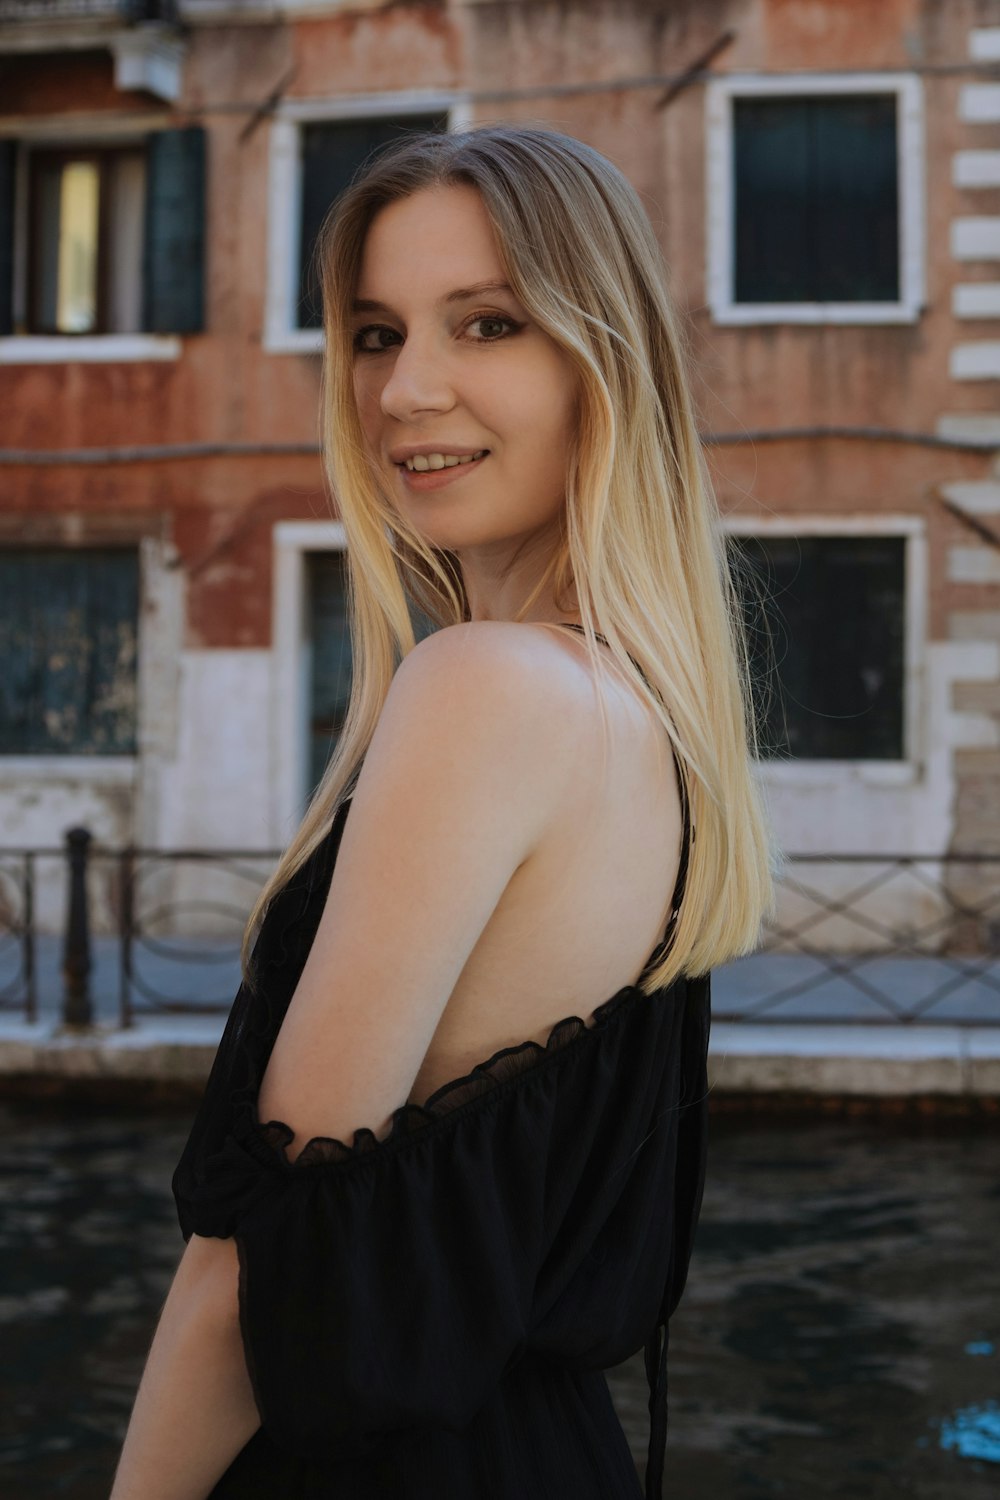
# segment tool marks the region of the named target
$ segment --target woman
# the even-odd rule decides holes
[[[173,1185],[186,1248],[160,1318],[117,1472],[112,1500],[203,1500],[204,1496],[593,1499],[641,1494],[603,1371],[645,1346],[652,1426],[645,1492],[660,1494],[666,1417],[666,1323],[682,1292],[703,1187],[710,968],[753,949],[772,898],[772,844],[752,772],[745,654],[656,241],[635,191],[593,148],[548,129],[504,125],[406,138],[377,157],[334,205],[319,244],[325,318],[324,449],[348,543],[355,674],[347,722],[309,809],[247,924],[244,977]],[[410,605],[441,627],[416,645]]]

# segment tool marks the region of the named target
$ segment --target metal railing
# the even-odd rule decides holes
[[[21,968],[7,984],[0,981],[0,1013],[14,1011],[23,1012],[25,1021],[34,1022],[37,1018],[37,1000],[34,927],[35,857],[32,850],[9,850],[0,861],[0,964],[11,950],[20,953]],[[16,903],[10,900],[12,892],[19,899]]]
[[[239,951],[247,915],[281,851],[263,850],[113,848],[96,844],[87,828],[71,828],[61,848],[0,848],[0,1013],[19,1013],[30,1023],[48,1016],[71,1028],[91,1028],[97,1017],[91,994],[94,944],[104,945],[99,1012],[123,1029],[140,1017],[210,1017],[228,1013],[239,979]],[[713,987],[714,1019],[757,1025],[786,1021],[1000,1026],[1000,855],[964,854],[927,855],[862,853],[789,855],[779,879],[778,916],[767,925],[755,954],[723,969]],[[39,864],[47,859],[60,861],[62,892],[57,921],[39,930]],[[62,933],[57,995],[50,962],[47,986],[39,986],[39,945],[57,942],[54,924]],[[167,979],[182,973],[186,994],[170,993]],[[91,897],[97,895],[99,916],[93,922]]]
[[[755,953],[732,969],[743,969],[739,984],[722,991],[727,998],[712,1007],[715,1019],[751,1023],[817,1023],[1000,1025],[1000,855],[957,852],[939,855],[853,853],[790,855],[779,882],[778,916],[766,924],[762,941]]]
[[[156,850],[128,846],[116,848],[94,844],[90,830],[77,826],[66,831],[64,847],[0,848],[0,1014],[19,1013],[29,1024],[48,1016],[71,1028],[91,1028],[98,1019],[92,997],[95,944],[111,940],[115,951],[118,1026],[131,1027],[137,1014],[165,1016],[209,1016],[225,1013],[232,1004],[233,987],[212,997],[205,994],[213,968],[237,965],[243,931],[251,906],[281,850],[176,849]],[[41,991],[39,948],[55,936],[38,930],[39,865],[56,860],[64,867],[58,995]],[[242,890],[239,901],[197,890],[190,899],[162,898],[156,889],[156,876],[168,873],[175,891],[184,865],[211,871],[214,885],[223,880]],[[197,994],[194,998],[169,994],[154,982],[137,961],[144,955],[166,973],[179,964],[195,977]],[[94,932],[91,898],[96,874],[101,866],[101,906],[106,915]],[[7,973],[15,953],[20,957],[12,975]]]

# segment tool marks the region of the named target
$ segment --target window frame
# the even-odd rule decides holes
[[[421,114],[447,113],[449,133],[472,123],[471,109],[465,96],[452,92],[414,90],[375,95],[286,101],[277,107],[270,129],[267,208],[267,261],[263,343],[264,352],[280,354],[317,352],[323,348],[323,329],[299,328],[295,322],[299,289],[301,199],[301,129],[306,124]]]
[[[915,782],[924,774],[929,745],[926,706],[927,698],[926,667],[929,624],[927,533],[924,518],[899,514],[819,515],[809,514],[759,515],[750,513],[725,515],[722,523],[725,534],[766,538],[790,536],[857,538],[883,536],[903,539],[903,753],[900,759],[830,758],[787,759],[755,758],[754,767],[767,783],[780,787],[814,787],[858,781],[876,786],[900,785]]]
[[[924,99],[922,81],[917,74],[884,72],[768,75],[735,75],[710,80],[706,87],[705,106],[706,169],[706,258],[707,302],[713,322],[721,325],[790,324],[888,324],[916,322],[926,305],[926,258],[927,254]],[[896,94],[897,144],[897,179],[899,187],[899,299],[895,302],[738,302],[734,300],[735,183],[734,178],[734,99],[746,97],[778,97],[790,95],[864,94]]]
[[[304,813],[309,790],[311,749],[310,714],[311,648],[307,602],[309,554],[324,551],[347,551],[347,537],[342,521],[280,521],[272,531],[272,576],[270,761],[275,770],[271,788],[270,827],[275,830],[296,826]]]
[[[169,115],[151,114],[139,130],[133,121],[83,121],[71,130],[63,120],[37,121],[13,118],[4,122],[3,135],[17,142],[14,197],[13,271],[13,303],[17,320],[23,324],[27,310],[30,160],[31,151],[65,148],[71,154],[83,154],[89,149],[146,147],[150,133],[170,126]],[[0,364],[44,364],[74,362],[116,362],[178,359],[182,353],[182,337],[176,334],[130,333],[49,334],[20,332],[0,335]]]

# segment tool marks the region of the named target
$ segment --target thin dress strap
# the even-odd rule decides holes
[[[649,1388],[648,1407],[650,1424],[644,1487],[644,1500],[660,1500],[662,1493],[668,1425],[668,1372],[669,1316],[665,1311],[673,1282],[673,1255],[671,1255],[661,1313],[644,1346],[644,1364]],[[690,845],[695,835],[691,823],[686,781],[675,748],[671,742],[681,797],[683,820],[682,850],[671,912],[664,937],[649,960],[643,975],[663,957],[672,940],[685,889]],[[573,622],[553,622],[586,635],[583,627]],[[638,663],[629,656],[644,682],[650,686]],[[609,644],[602,634],[595,632],[595,638],[605,645]]]

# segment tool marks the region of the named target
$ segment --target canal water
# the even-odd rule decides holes
[[[762,1497],[856,1500],[983,1500],[1000,1495],[1000,1132],[993,1121],[934,1122],[905,1126],[876,1117],[837,1119],[725,1114],[713,1117],[708,1183],[688,1287],[671,1327],[670,1416],[665,1493],[673,1500],[757,1500]],[[168,1185],[194,1109],[111,1114],[0,1102],[0,1331],[3,1383],[0,1411],[0,1496],[7,1500],[44,1495],[105,1500],[155,1321],[183,1246]],[[641,1473],[647,1434],[647,1390],[641,1352],[608,1374],[613,1395]]]

